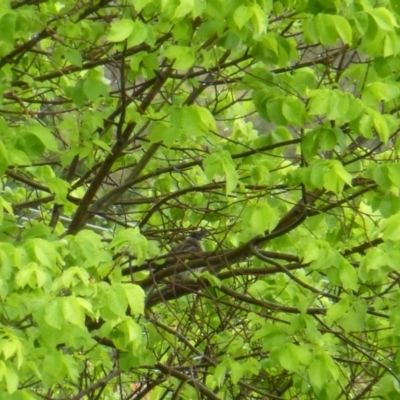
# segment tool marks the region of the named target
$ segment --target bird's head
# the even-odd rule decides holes
[[[189,233],[188,237],[198,240],[202,240],[207,234],[208,233],[206,229],[202,228],[200,230],[193,232]]]

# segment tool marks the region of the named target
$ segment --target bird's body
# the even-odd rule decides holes
[[[193,253],[202,252],[203,250],[201,243],[201,239],[205,236],[206,232],[204,229],[198,231],[190,233],[186,239],[186,240],[176,246],[172,248],[170,254],[175,255],[179,253]]]
[[[208,233],[205,229],[201,229],[195,232],[191,232],[185,240],[179,244],[172,248],[168,255],[171,260],[167,261],[167,265],[171,266],[171,264],[176,266],[181,265],[186,265],[185,260],[189,255],[203,252],[203,248],[201,242],[202,238]],[[174,274],[173,279],[174,282],[188,282],[195,279],[194,273],[188,267],[186,271],[185,271]],[[156,289],[160,294],[160,289],[155,281],[155,284],[150,290],[146,297],[145,305],[149,304],[152,300],[155,295]],[[196,270],[199,272],[204,268]]]

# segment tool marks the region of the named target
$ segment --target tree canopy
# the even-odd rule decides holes
[[[5,400],[70,399],[394,399],[400,390],[400,287],[400,165],[399,161],[400,59],[400,3],[396,0],[57,0],[1,0],[0,8],[0,397]],[[202,250],[179,252],[176,246],[196,231],[203,233]]]

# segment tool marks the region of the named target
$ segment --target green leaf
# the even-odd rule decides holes
[[[93,231],[89,230],[81,230],[75,237],[70,237],[71,245],[72,246],[71,251],[79,261],[86,261],[86,259],[95,258],[95,254],[99,253],[104,247],[101,241],[101,237]]]
[[[308,106],[310,115],[325,115],[330,120],[336,120],[342,123],[348,122],[356,118],[361,113],[363,106],[359,99],[355,99],[351,94],[342,92],[338,90],[314,89],[315,90],[310,90],[308,94],[310,99]]]
[[[85,103],[87,101],[87,97],[83,89],[83,80],[78,80],[80,81],[76,82],[75,86],[71,86],[66,89],[66,96],[67,96],[72,99],[72,100],[78,107],[82,107]]]
[[[253,3],[251,8],[252,8],[253,13],[252,18],[252,24],[254,28],[255,31],[259,34],[263,34],[266,32],[268,23],[268,15],[272,8],[272,3],[273,2],[269,1],[265,3],[264,3],[262,8],[258,3]]]
[[[89,315],[93,314],[93,308],[91,303],[87,300],[83,298],[77,297],[76,299],[77,301],[84,310],[86,310]]]
[[[17,373],[12,365],[12,364],[7,362],[6,364],[5,377],[7,392],[10,394],[14,393],[17,390],[19,382],[19,378]]]
[[[13,46],[15,38],[16,18],[17,14],[14,12],[10,12],[5,14],[1,17],[0,24],[1,28],[2,26],[2,34],[1,39],[5,41],[6,41]]]
[[[323,356],[325,362],[327,366],[327,369],[331,376],[334,381],[336,381],[338,378],[341,372],[337,365],[332,358],[328,353],[324,353]]]
[[[3,224],[4,213],[4,209],[2,205],[2,204],[0,204],[0,226]],[[3,203],[2,202],[2,200],[4,199],[0,198],[0,203]]]
[[[392,31],[399,26],[397,23],[396,19],[394,16],[388,9],[384,8],[374,8],[368,11],[369,16],[370,15],[377,25],[379,29],[381,29],[384,31]]]
[[[157,121],[152,124],[149,131],[149,138],[152,143],[157,143],[161,142],[168,147],[170,147],[174,145],[176,141],[181,137],[182,131],[178,129],[178,130],[171,128],[167,123]]]
[[[215,369],[214,376],[214,378],[218,387],[221,387],[225,379],[229,364],[229,361],[226,359],[219,364],[217,366]]]
[[[216,123],[214,117],[208,109],[204,107],[201,107],[197,105],[193,105],[189,107],[196,112],[194,113],[196,113],[200,119],[200,125],[202,130],[206,132],[207,132],[212,129],[213,130],[217,130]],[[185,128],[187,127],[183,126],[181,127]]]
[[[50,268],[54,268],[56,263],[57,253],[54,247],[53,243],[43,239],[38,238],[36,239],[32,239],[27,242],[24,247],[28,250],[32,247],[36,258],[40,263],[40,264]]]
[[[142,341],[143,333],[139,325],[134,321],[130,318],[123,320],[123,322],[117,327],[122,331],[124,335],[124,346],[125,348],[129,347],[138,348]]]
[[[189,68],[193,66],[195,61],[195,54],[193,48],[177,45],[170,45],[166,50],[164,56],[171,60],[174,60],[174,67],[179,70],[184,70]]]
[[[231,379],[233,384],[237,384],[239,381],[243,376],[245,372],[244,368],[243,368],[242,364],[236,361],[230,361],[230,364],[229,364]]]
[[[347,44],[351,44],[352,40],[352,30],[350,25],[348,21],[343,17],[339,15],[335,15],[334,18],[334,26],[336,30],[343,42],[343,43]]]
[[[374,165],[372,169],[372,172],[371,170],[369,171],[376,183],[385,189],[389,187],[391,187],[392,183],[391,178],[390,180],[388,166],[386,165]]]
[[[179,5],[176,9],[175,13],[173,17],[174,19],[178,19],[183,17],[193,11],[194,5],[195,0],[180,0],[180,4]]]
[[[8,152],[6,147],[0,140],[0,176],[2,176],[6,170],[8,166],[9,162],[8,157]]]
[[[264,235],[267,231],[271,232],[276,226],[279,220],[277,213],[268,203],[264,202],[259,202],[259,203],[247,205],[244,210],[242,216],[243,225],[245,226],[245,230],[249,232],[248,235]]]
[[[303,28],[305,42],[310,44],[319,42],[319,35],[318,20],[317,22],[315,18],[306,18],[302,19],[302,30]]]
[[[282,367],[289,371],[294,371],[292,372],[298,371],[299,365],[299,361],[297,353],[296,346],[292,344],[290,344],[286,346],[279,350],[279,361]]]
[[[86,285],[90,282],[89,281],[90,276],[86,270],[81,267],[75,266],[76,267],[71,267],[66,270],[63,274],[61,278],[62,285],[66,287],[70,287],[74,285],[75,283],[75,278],[77,278],[83,283]]]
[[[226,193],[228,194],[232,192],[236,187],[238,182],[238,176],[235,164],[231,157],[230,153],[224,150],[212,154],[206,157],[203,162],[204,167],[206,176],[211,180],[218,175],[224,176],[226,180]]]
[[[6,365],[4,361],[0,360],[0,378],[2,381],[5,374],[6,369]]]
[[[253,15],[253,7],[249,6],[241,5],[236,10],[233,15],[233,19],[238,28],[240,29],[250,20]]]
[[[70,183],[62,179],[55,177],[47,180],[47,184],[52,193],[54,193],[56,201],[60,204],[64,204],[68,203],[67,197],[69,192],[70,187]]]
[[[211,273],[207,271],[201,274],[201,276],[202,278],[207,279],[207,280],[213,288],[214,287],[219,287],[219,289],[222,285],[222,281],[218,279],[215,275],[211,274],[209,274]]]
[[[71,64],[76,66],[80,68],[82,67],[82,56],[80,52],[78,50],[70,48],[65,51],[65,57]]]
[[[56,298],[46,304],[45,309],[44,320],[51,326],[56,329],[61,329],[64,320],[63,315],[63,311],[62,302],[58,299]]]
[[[148,242],[145,236],[141,234],[138,228],[129,228],[127,229],[118,231],[114,237],[110,244],[110,248],[115,249],[115,251],[120,251],[129,249],[133,253],[135,254],[139,264],[143,262],[147,256],[148,246]]]
[[[77,326],[84,327],[85,318],[83,309],[81,305],[80,299],[73,296],[69,296],[62,299],[62,310],[65,320]]]
[[[143,289],[137,285],[125,283],[123,286],[125,293],[130,309],[132,315],[144,314],[144,301],[145,297]]]
[[[383,100],[386,101],[392,100],[398,96],[400,91],[398,85],[388,84],[384,82],[373,82],[365,86],[363,93],[363,100],[371,102],[374,105]],[[374,101],[371,100],[372,97]]]
[[[350,186],[352,186],[352,177],[350,173],[346,171],[343,165],[340,161],[336,160],[334,160],[329,162],[330,166],[332,166],[332,167],[339,178],[345,183]]]
[[[255,298],[260,299],[265,298],[268,294],[270,290],[270,289],[269,285],[265,282],[261,280],[259,280],[254,283],[248,288],[248,293]]]
[[[30,262],[24,266],[24,268],[18,271],[15,278],[16,282],[16,285],[23,288],[24,287],[29,284],[29,286],[34,287],[34,283],[32,278],[36,272],[38,267],[36,263],[32,262]]]
[[[3,340],[5,341],[1,341],[1,348],[2,352],[4,355],[4,359],[6,360],[13,356],[16,352],[16,349],[15,342],[11,340]]]
[[[297,98],[293,96],[287,96],[282,105],[282,113],[285,118],[290,122],[296,125],[300,126],[304,124],[306,114],[305,111],[305,107],[303,103]]]
[[[59,152],[57,143],[55,139],[50,130],[46,127],[40,124],[36,124],[31,126],[28,128],[29,133],[33,134],[35,136],[42,142],[46,149],[50,150],[54,152]]]
[[[322,128],[317,128],[317,129],[306,132],[305,136],[304,136],[301,144],[303,153],[307,161],[311,161],[317,153],[319,145],[319,141],[318,139],[319,133],[319,129],[321,129]]]
[[[308,368],[308,374],[309,380],[312,386],[318,391],[322,389],[326,383],[328,378],[327,371],[327,367],[325,361],[319,357],[316,357],[312,362]]]
[[[60,352],[56,351],[51,351],[46,354],[43,361],[42,372],[52,378],[51,379],[50,382],[61,382],[64,377],[66,373],[66,370],[63,358],[63,356]]]
[[[400,188],[400,163],[394,163],[387,165],[387,170],[388,176],[391,181],[395,186]]]
[[[345,289],[356,290],[359,288],[358,281],[358,276],[357,271],[354,266],[351,265],[350,262],[343,258],[339,258],[340,262],[338,264],[339,273],[339,277]]]
[[[147,39],[148,33],[146,24],[139,20],[136,20],[133,24],[133,30],[128,39],[128,46],[132,47],[138,45],[142,43]]]
[[[284,109],[284,105],[285,97],[281,96],[280,96],[269,100],[267,104],[266,103],[268,120],[278,125],[282,125],[283,126],[287,125],[287,121],[283,113]],[[288,112],[288,106],[286,104],[285,108],[285,111]],[[290,113],[289,111],[289,115],[291,115]]]
[[[336,91],[331,94],[330,99],[330,107],[326,117],[330,120],[345,121],[346,119],[345,117],[348,111],[349,107],[349,103],[350,101],[349,96],[344,95],[337,91]]]
[[[330,91],[323,89],[316,89],[314,90],[310,90],[309,95],[310,100],[308,104],[309,110],[310,115],[319,115],[324,114],[328,112],[330,108],[330,99],[331,95]]]
[[[222,158],[222,167],[225,174],[226,180],[226,194],[230,194],[232,191],[236,189],[239,179],[238,174],[236,170],[235,165],[229,154],[229,157],[226,157]]]
[[[126,293],[123,284],[119,283],[116,283],[111,286],[109,285],[105,285],[101,286],[101,290],[99,292],[99,306],[101,314],[104,319],[109,320],[115,319],[115,317],[125,317],[128,304]],[[137,306],[140,307],[140,302]]]
[[[350,303],[349,305],[348,297],[344,297],[337,303],[329,307],[328,311],[327,312],[327,322],[329,326],[333,326],[331,325],[340,318],[347,313]]]
[[[309,168],[302,170],[303,175],[302,180],[305,184],[314,188],[322,188],[324,183],[324,177],[326,166],[326,161],[322,160],[317,160],[311,164]]]
[[[297,358],[301,364],[306,365],[310,365],[310,364],[312,360],[312,353],[310,347],[306,345],[300,346],[294,345],[292,345],[291,350],[297,353]],[[309,334],[308,337],[310,337]]]
[[[400,214],[395,214],[397,215],[393,215],[383,222],[383,238],[386,242],[386,240],[399,241],[400,239]]]
[[[107,37],[107,40],[111,42],[120,42],[127,39],[132,33],[134,31],[135,27],[135,22],[130,19],[122,19],[112,23],[110,31]]]
[[[101,140],[93,139],[93,144],[97,145],[100,148],[104,150],[109,153],[111,152],[111,147],[105,142]]]
[[[336,22],[334,16],[323,14],[319,14],[315,17],[317,28],[318,34],[320,42],[324,45],[335,45],[337,41],[338,36],[335,27]]]
[[[392,399],[398,396],[400,392],[399,384],[396,378],[388,372],[379,380],[378,384],[370,395],[378,398]]]
[[[351,174],[346,171],[341,163],[337,160],[331,160],[323,163],[324,165],[324,176],[323,180],[324,186],[327,190],[330,190],[336,193],[342,192],[345,183],[351,187],[352,183],[351,181],[352,177]]]
[[[380,139],[383,143],[387,143],[390,133],[388,125],[386,120],[384,116],[380,113],[373,110],[368,110],[369,115],[372,117],[373,124],[377,132]]]
[[[131,0],[132,5],[139,14],[148,4],[152,3],[153,0]]]
[[[82,89],[83,87],[83,92],[89,100],[94,102],[95,101],[101,96],[105,96],[105,98],[108,94],[108,85],[102,81],[98,78],[93,76],[88,76],[84,78]]]
[[[80,374],[79,373],[80,371],[79,366],[76,360],[71,355],[67,354],[66,353],[63,357],[63,363],[65,367],[67,374],[67,375],[72,382],[77,382],[79,378]]]

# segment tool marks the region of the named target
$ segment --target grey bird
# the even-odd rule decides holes
[[[189,233],[189,234],[185,241],[172,248],[170,252],[171,255],[176,255],[182,253],[196,253],[204,251],[201,244],[201,241],[205,236],[208,232],[203,228],[198,231]]]
[[[185,256],[191,254],[203,252],[201,241],[207,233],[207,229],[201,228],[199,231],[191,232],[188,236],[183,242],[172,248],[168,255],[173,257],[173,263],[177,265],[184,261]],[[173,280],[176,282],[187,282],[193,279],[194,276],[192,271],[188,270],[174,275]],[[155,285],[151,287],[146,297],[145,304],[146,307],[152,300],[155,294],[156,289],[161,294],[159,287],[155,281]],[[167,289],[170,290],[169,286]]]

